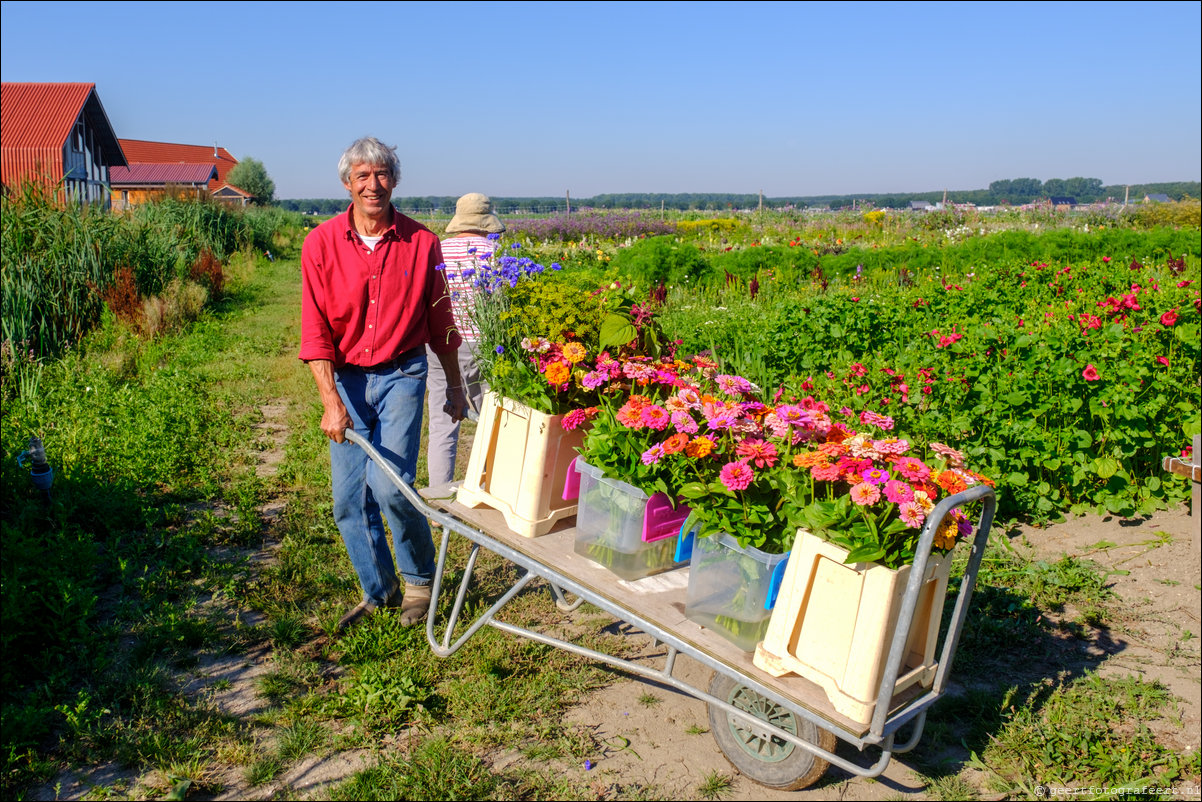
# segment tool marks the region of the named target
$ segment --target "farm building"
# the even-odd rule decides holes
[[[243,190],[231,184],[225,184],[216,190],[212,191],[211,195],[214,199],[226,204],[240,206],[248,205],[252,201],[252,196]]]
[[[228,183],[227,175],[238,162],[226,149],[218,146],[192,145],[141,140],[120,139],[121,146],[131,167],[137,165],[154,166],[159,168],[207,165],[214,167],[215,175],[206,181],[206,187],[209,194],[220,201],[244,206],[250,197],[244,191]],[[168,189],[165,183],[159,186],[159,193],[166,193]],[[114,204],[118,203],[117,192],[114,187]]]
[[[0,86],[0,180],[6,192],[24,182],[38,181],[57,188],[60,197],[86,202],[108,203],[109,196],[110,168],[127,166],[126,157],[92,83],[5,83]]]
[[[1072,208],[1077,207],[1078,203],[1075,197],[1065,196],[1051,196],[1049,199],[1049,203],[1052,207],[1057,209],[1066,208]]]
[[[1143,202],[1148,203],[1156,202],[1163,203],[1167,203],[1172,201],[1167,194],[1161,193],[1146,194]]]
[[[216,177],[208,182],[209,192],[215,191],[227,183],[226,175],[239,162],[226,149],[218,146],[192,145],[130,139],[121,139],[120,144],[130,164],[212,164],[216,170]]]
[[[119,211],[167,195],[198,198],[207,196],[209,183],[216,175],[216,167],[212,164],[171,164],[133,163],[126,167],[113,167],[110,173],[113,209]]]

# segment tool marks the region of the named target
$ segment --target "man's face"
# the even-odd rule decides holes
[[[390,201],[392,192],[396,184],[387,167],[362,163],[353,164],[350,173],[350,182],[344,184],[350,192],[356,214],[365,219],[379,220],[387,217],[391,210]]]

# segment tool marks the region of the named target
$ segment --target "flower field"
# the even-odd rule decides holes
[[[675,233],[602,243],[596,228],[586,251],[560,239],[523,241],[528,258],[563,262],[562,279],[597,288],[590,298],[626,297],[627,309],[654,310],[655,322],[680,354],[710,353],[725,372],[744,376],[779,399],[812,397],[829,406],[832,420],[855,427],[865,413],[887,415],[906,438],[956,445],[973,468],[997,481],[1002,514],[1038,521],[1090,510],[1130,516],[1178,503],[1188,495],[1188,483],[1162,473],[1161,459],[1181,453],[1199,427],[1199,239],[1197,226],[1071,225],[1072,218],[1016,225],[1012,218],[972,220],[969,232],[933,229],[919,216],[907,228],[882,216],[792,221],[767,213],[695,226],[679,220]],[[556,339],[564,332],[548,330],[540,334]]]

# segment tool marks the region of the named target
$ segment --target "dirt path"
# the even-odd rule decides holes
[[[1066,555],[1089,559],[1106,570],[1127,572],[1110,576],[1112,589],[1122,601],[1115,608],[1122,611],[1107,630],[1096,630],[1088,640],[1075,641],[1103,676],[1133,674],[1163,683],[1179,701],[1180,721],[1163,719],[1156,724],[1165,743],[1178,749],[1197,748],[1202,733],[1199,648],[1202,563],[1199,522],[1181,509],[1134,521],[1090,516],[1040,529],[1024,527],[1010,533],[1014,547],[1034,559],[1056,560]],[[763,787],[738,774],[719,751],[710,733],[706,705],[673,690],[623,678],[591,695],[585,703],[565,713],[566,720],[589,729],[605,750],[592,759],[593,768],[567,767],[605,799],[615,789],[648,784],[671,799],[702,799],[706,779],[718,773],[730,779],[730,787],[720,798],[738,800],[848,799],[859,800],[924,796],[924,784],[908,766],[904,755],[894,758],[881,778],[866,781],[833,767],[818,785],[802,792],[776,792]],[[708,682],[709,670],[684,658],[676,674],[703,688]],[[512,757],[495,755],[496,765],[505,765]],[[650,658],[664,652],[648,648],[644,653]],[[841,746],[839,753],[852,757],[855,751]]]

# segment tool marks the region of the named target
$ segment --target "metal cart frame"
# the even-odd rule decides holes
[[[482,626],[488,626],[607,664],[630,674],[674,688],[734,718],[759,738],[783,740],[826,762],[868,779],[882,774],[893,756],[913,749],[920,740],[929,708],[943,696],[996,510],[996,499],[990,487],[979,485],[940,501],[930,514],[920,536],[871,721],[866,727],[837,714],[816,685],[804,701],[787,689],[813,685],[797,677],[778,679],[753,666],[748,658],[731,657],[738,649],[703,644],[697,633],[665,625],[653,615],[583,579],[580,571],[570,572],[551,563],[546,554],[533,553],[533,544],[551,543],[552,535],[528,539],[509,531],[498,512],[467,509],[453,502],[453,485],[417,493],[357,431],[347,429],[346,438],[359,445],[414,506],[443,529],[432,586],[431,603],[425,636],[436,656],[447,657],[459,650]],[[983,502],[975,536],[931,687],[893,695],[893,678],[898,676],[937,526],[952,509],[979,500]],[[560,610],[571,611],[586,601],[635,627],[668,648],[661,668],[642,665],[537,631],[496,620],[498,612],[535,579],[545,579]],[[682,653],[784,710],[862,751],[879,747],[880,755],[868,766],[858,764],[673,676],[676,659]],[[510,588],[454,638],[481,547],[525,570]],[[436,614],[446,572],[449,543],[452,532],[473,543],[441,640],[436,634]],[[913,725],[909,737],[899,744],[895,741],[905,725]],[[564,527],[558,538],[571,544],[574,529]],[[622,584],[610,575],[609,585]]]

